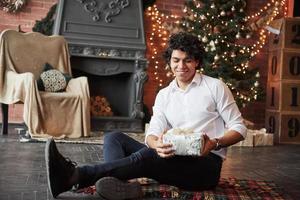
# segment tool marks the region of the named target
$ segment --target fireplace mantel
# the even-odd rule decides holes
[[[76,45],[79,47],[97,47],[104,48],[109,51],[112,50],[124,50],[133,52],[144,57],[146,48],[143,20],[143,12],[141,0],[60,0],[57,9],[57,15],[54,27],[54,34],[60,34],[67,38],[70,45],[72,46]],[[93,15],[100,9],[104,9],[108,12],[113,10],[117,10],[116,6],[111,8],[109,6],[113,2],[119,5],[119,7],[126,2],[127,6],[124,8],[108,23],[102,17],[101,20],[93,20]],[[87,12],[85,8],[88,5],[94,5],[94,12]]]
[[[115,130],[137,132],[142,132],[144,127],[143,120],[144,115],[143,110],[143,86],[148,77],[146,72],[147,62],[145,55],[146,48],[143,23],[143,12],[141,0],[60,0],[57,9],[57,15],[54,27],[54,34],[63,35],[68,42],[71,59],[72,70],[76,76],[84,75],[88,77],[91,95],[104,95],[112,105],[112,108],[117,114],[111,117],[107,117],[99,116],[91,118],[92,130],[99,130],[110,131]]]

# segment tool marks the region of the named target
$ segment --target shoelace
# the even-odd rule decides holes
[[[60,156],[60,160],[61,158],[62,160],[63,161],[65,165],[64,166],[66,170],[67,173],[66,174],[65,173],[66,177],[70,178],[74,172],[75,170],[75,168],[77,165],[78,164],[70,159],[71,158]],[[72,186],[71,190],[75,191],[79,188],[79,184],[76,184]]]
[[[77,165],[77,163],[73,161],[69,158],[67,157],[63,157],[63,158],[65,162],[67,167],[70,168],[75,168]]]
[[[74,171],[76,166],[77,166],[77,163],[71,160],[70,158],[62,156],[59,152],[57,152],[58,154],[58,159],[61,164],[63,164],[63,167],[65,167],[65,171],[68,173],[65,175],[69,176],[72,175]]]

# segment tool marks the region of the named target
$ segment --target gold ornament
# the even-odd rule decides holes
[[[220,58],[218,54],[217,53],[214,57],[215,62],[216,61],[220,59],[218,58]]]
[[[194,20],[195,16],[193,15],[189,15],[188,18],[189,19],[192,21]]]
[[[183,12],[186,13],[187,11],[187,7],[184,7]]]
[[[207,19],[205,15],[200,15],[200,19],[202,20],[206,20]]]
[[[206,36],[205,35],[202,39],[202,42],[206,43],[208,40]]]
[[[214,41],[210,41],[209,44],[211,46],[215,46]]]

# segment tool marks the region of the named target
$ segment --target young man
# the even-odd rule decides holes
[[[205,75],[196,73],[196,69],[201,65],[203,49],[197,37],[184,33],[179,33],[171,36],[168,47],[163,55],[176,78],[165,88],[160,91],[156,98],[152,116],[145,140],[145,144],[140,143],[120,132],[107,133],[104,140],[104,163],[91,166],[84,166],[76,167],[74,163],[66,159],[58,152],[54,140],[48,140],[45,151],[48,181],[50,192],[54,197],[74,187],[80,188],[96,184],[97,193],[107,199],[125,199],[136,198],[142,195],[141,186],[137,183],[128,183],[127,179],[146,177],[154,179],[161,183],[172,185],[189,190],[201,190],[214,188],[218,184],[223,160],[226,156],[226,147],[242,140],[247,133],[241,115],[230,91],[224,83],[217,79],[212,78]],[[195,132],[204,132],[204,146],[201,156],[181,156],[175,155],[171,144],[163,144],[162,139],[162,133],[172,128],[191,129]]]

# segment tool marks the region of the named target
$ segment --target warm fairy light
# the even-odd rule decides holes
[[[264,30],[265,26],[269,25],[271,21],[281,13],[285,16],[287,15],[287,9],[286,0],[281,1],[279,0],[272,0],[265,5],[255,13],[243,19],[249,24],[254,21],[254,30],[259,36],[257,41],[250,47],[244,47],[238,44],[224,44],[226,37],[217,36],[219,37],[218,43],[224,43],[221,45],[227,45],[229,48],[234,46],[240,49],[238,52],[225,52],[220,55],[215,56],[215,61],[221,59],[225,61],[229,61],[236,56],[236,53],[241,54],[247,55],[251,55],[250,59],[255,56],[259,53],[266,43],[267,39],[268,32]],[[209,39],[211,35],[208,30],[212,28],[208,23],[204,28],[208,32],[206,36],[202,36],[198,34],[199,39],[206,45],[205,51],[215,51],[215,45]],[[196,25],[198,20],[206,20],[210,14],[206,13],[199,16],[194,13],[192,9],[185,8],[184,12],[191,16],[190,20],[191,19]],[[246,74],[247,70],[249,66],[248,61],[247,63],[243,63],[239,66],[234,66],[234,70],[241,73]],[[238,93],[236,90],[236,94],[241,100],[250,101],[257,98],[257,95],[253,95],[249,96],[244,94]],[[259,84],[258,82],[255,82],[252,88],[253,94],[257,94],[257,88]],[[192,30],[197,28],[192,25],[191,27],[188,23],[184,23],[184,27],[185,26]],[[195,3],[196,8],[199,8],[200,6],[197,0],[193,0]],[[221,24],[227,26],[229,22],[221,21]],[[236,36],[237,39],[241,38],[241,34],[239,32]],[[245,36],[247,39],[252,38],[250,34]],[[232,89],[233,89],[232,85],[229,83],[225,83]],[[212,67],[217,67],[216,63],[212,63]],[[227,14],[221,12],[220,15],[223,16]],[[241,27],[241,30],[245,30],[245,27]],[[230,20],[229,23],[233,23],[233,20]],[[232,11],[236,10],[233,6]],[[195,17],[198,16],[198,19]],[[257,20],[260,19],[260,21]],[[238,26],[235,27],[238,28]]]
[[[247,17],[246,20],[250,21],[251,18],[254,18],[261,15],[264,12],[271,13],[268,17],[267,21],[265,23],[262,27],[261,26],[259,31],[258,31],[260,36],[258,41],[252,46],[251,51],[251,57],[253,57],[257,55],[264,46],[266,42],[267,34],[265,30],[263,28],[268,25],[269,25],[272,20],[277,16],[278,16],[280,8],[284,8],[284,16],[288,15],[287,14],[287,9],[285,0],[281,1],[276,1],[272,0],[270,4],[269,2],[265,7],[264,5],[264,9],[261,9],[261,12],[259,12],[250,16]]]
[[[175,22],[180,23],[177,16],[175,15],[168,16],[158,10],[156,5],[147,8],[146,15],[151,19],[152,23],[152,29],[151,33],[150,38],[149,37],[151,47],[150,49],[150,53],[152,54],[151,58],[150,63],[154,63],[154,79],[158,81],[159,83],[159,87],[163,86],[166,79],[165,77],[170,77],[169,73],[168,71],[165,75],[161,75],[159,72],[159,68],[160,70],[164,64],[160,62],[160,59],[161,55],[159,55],[158,51],[165,48],[166,44],[167,39],[168,41],[169,34],[165,27],[163,25],[164,22],[171,18],[171,19],[178,20]]]
[[[282,8],[284,16],[288,15],[287,14],[287,7],[286,2],[285,0],[281,1],[277,0],[279,1],[272,0],[271,2],[267,3],[267,5],[263,7],[260,12],[257,13],[247,17],[246,20],[250,21],[251,18],[254,18],[261,15],[263,13],[271,13],[268,17],[268,18],[263,27],[260,27],[259,34],[260,36],[258,41],[252,46],[251,51],[251,55],[252,57],[257,55],[264,46],[266,42],[267,37],[267,33],[266,32],[263,28],[268,25],[269,25],[271,21],[272,21],[280,14],[279,10]]]
[[[268,32],[264,30],[265,25],[266,26],[281,13],[285,16],[287,15],[287,7],[286,0],[271,0],[255,13],[249,16],[244,19],[248,24],[253,21],[257,20],[258,17],[263,18],[263,24],[258,24],[258,30],[254,30],[258,33],[258,40],[250,47],[244,47],[238,44],[228,44],[228,48],[233,46],[241,48],[236,52],[224,52],[223,54],[219,55],[217,59],[229,60],[233,58],[239,54],[248,54],[252,57],[256,56],[261,50],[264,46],[267,40]],[[168,16],[158,11],[156,5],[148,8],[146,14],[152,22],[152,31],[149,40],[151,48],[150,49],[151,58],[150,62],[154,63],[154,70],[153,75],[156,81],[157,80],[160,87],[163,86],[165,81],[167,81],[166,77],[161,72],[161,67],[165,64],[161,63],[159,58],[161,57],[159,50],[163,49],[165,46],[169,36],[169,33],[163,25],[163,23],[172,18],[175,24],[179,24],[182,22],[179,20],[174,20],[179,18],[174,15]],[[200,16],[197,12],[192,9],[190,9],[185,6],[183,10],[185,14],[191,13],[192,19],[196,22],[197,18],[203,20],[211,15],[207,13]],[[241,64],[240,66],[234,66],[234,69],[239,72],[245,74],[249,66],[249,62]],[[248,101],[252,99],[256,99],[257,95],[252,96],[250,97],[235,91],[237,97],[243,100]],[[226,38],[218,35],[218,40],[214,41],[216,44],[220,43],[224,43]],[[192,0],[194,1],[197,9],[201,6],[198,0]],[[203,41],[211,36],[208,32],[207,38],[202,38],[201,35],[198,35],[199,39]],[[255,83],[251,89],[256,94],[257,83]],[[173,73],[166,69],[166,76],[171,77]],[[230,88],[234,90],[234,88],[231,83],[226,83]],[[207,27],[202,27],[206,29],[211,29],[211,26],[207,25]],[[247,39],[252,38],[250,34],[246,36]],[[222,21],[222,24],[227,25],[228,22]],[[204,43],[209,44],[211,43],[208,40]],[[241,37],[238,32],[237,38]],[[191,29],[195,29],[197,28],[192,26]],[[245,30],[245,26],[240,29]],[[212,46],[209,50],[213,50]],[[204,70],[201,68],[200,72]],[[212,65],[216,67],[216,64]],[[186,26],[187,24],[183,22]]]
[[[286,1],[284,0],[279,1],[279,0],[276,1],[272,0],[270,4],[270,2],[266,4],[263,8],[258,11],[260,12],[255,13],[250,16],[246,17],[246,20],[248,20],[252,18],[255,18],[259,16],[263,13],[264,13],[273,7],[273,9],[278,10],[279,7],[285,7],[284,10],[287,10],[286,3]],[[283,14],[286,16],[286,13]]]

